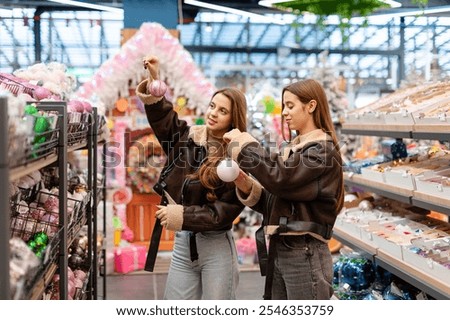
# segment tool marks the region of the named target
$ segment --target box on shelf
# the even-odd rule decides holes
[[[419,239],[412,241],[412,245],[403,248],[403,258],[405,262],[429,275],[433,276],[439,279],[450,279],[450,237],[446,237],[444,238],[427,240],[423,239]]]
[[[399,188],[411,191],[415,190],[415,183],[414,179],[412,175],[407,168],[395,167],[397,168],[391,168],[385,171],[385,181],[387,184],[395,186]]]
[[[419,127],[432,125],[443,126],[448,126],[450,129],[450,117],[449,110],[450,98],[445,94],[440,101],[428,105],[424,108],[413,113],[414,123]]]
[[[369,222],[368,226],[362,229],[361,234],[362,240],[370,244],[374,247],[399,259],[402,259],[402,246],[409,245],[411,244],[411,240],[417,236],[411,231],[414,227],[410,224],[415,224],[416,228],[420,225],[418,224],[400,217],[392,217],[388,220],[382,221],[373,221]]]
[[[432,171],[425,172],[419,176],[415,177],[416,190],[419,192],[439,197],[445,199],[450,199],[450,169],[446,169],[448,170],[436,171],[438,172]]]
[[[130,272],[139,270],[143,270],[145,265],[147,252],[147,248],[145,246],[135,245],[131,244],[131,245],[124,247],[116,247],[114,250],[114,260],[115,272],[121,273],[125,274]]]
[[[386,183],[385,178],[384,169],[386,165],[387,164],[380,163],[382,164],[376,164],[372,166],[368,167],[363,167],[359,170],[361,170],[361,176],[365,179],[372,181],[383,183]]]
[[[386,124],[396,126],[400,125],[404,125],[408,126],[409,130],[412,130],[413,126],[415,123],[413,116],[411,112],[405,109],[402,110],[398,112],[396,112],[386,113],[384,116]]]

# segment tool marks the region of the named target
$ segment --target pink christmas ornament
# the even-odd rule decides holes
[[[220,179],[225,182],[231,182],[235,180],[238,177],[239,173],[239,167],[237,163],[234,160],[230,159],[225,159],[221,161],[217,167],[217,173]]]
[[[92,107],[91,103],[90,103],[87,101],[82,101],[82,104],[84,108],[84,112],[87,113],[91,113],[92,111]]]
[[[56,207],[57,209],[59,205],[59,199],[57,197],[53,196],[49,196],[47,200],[45,201],[44,206],[45,209],[49,210]]]
[[[167,89],[167,85],[163,81],[159,80],[154,80],[149,84],[148,89],[148,91],[152,96],[157,97],[161,97],[166,93]]]
[[[50,95],[51,97],[51,92],[47,89],[42,87],[38,87],[34,89],[33,95],[35,99],[40,100],[48,98]]]

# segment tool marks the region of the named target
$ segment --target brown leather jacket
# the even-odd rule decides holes
[[[234,183],[223,183],[215,192],[218,198],[215,202],[208,201],[206,197],[207,191],[198,180],[192,180],[186,177],[198,169],[207,156],[206,143],[206,126],[201,125],[189,126],[184,120],[180,120],[171,103],[165,99],[163,99],[151,105],[145,105],[145,110],[149,123],[160,143],[168,159],[162,171],[157,185],[167,191],[176,203],[183,206],[183,217],[182,230],[198,232],[204,231],[225,230],[231,229],[233,221],[243,211],[244,205],[237,199]]]
[[[264,188],[258,192],[256,198],[253,193],[253,199],[248,198],[244,203],[251,206],[251,208],[263,214],[267,234],[300,234],[306,232],[326,240],[331,237],[332,228],[338,214],[342,208],[343,178],[342,163],[340,154],[336,149],[331,139],[328,135],[326,139],[307,142],[299,148],[293,147],[285,161],[281,156],[275,156],[270,154],[256,142],[251,142],[242,147],[237,158],[240,167],[245,171],[253,175]]]

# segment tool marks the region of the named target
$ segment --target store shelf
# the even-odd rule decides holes
[[[409,190],[386,184],[366,179],[359,175],[358,174],[344,173],[344,182],[346,186],[372,192],[385,197],[397,200],[404,203],[430,210],[433,210],[450,216],[450,200]]]
[[[373,247],[359,239],[349,234],[335,225],[333,229],[333,238],[334,238],[345,245],[352,248],[357,249],[367,258],[371,258],[368,260],[373,260],[373,256],[376,255],[376,248]]]
[[[376,193],[383,196],[400,201],[401,202],[410,204],[413,193],[411,190],[403,189],[395,186],[389,185],[371,180],[366,179],[359,174],[348,173],[344,173],[344,183],[349,187],[357,188]]]
[[[381,249],[373,247],[358,238],[356,238],[335,226],[335,238],[348,246],[367,253],[372,256],[372,260],[378,265],[425,292],[434,298],[439,299],[450,299],[450,284],[448,280],[438,279],[385,252]],[[376,194],[418,207],[429,210],[434,210],[446,214],[450,216],[450,200],[433,195],[425,194],[420,192],[404,189],[397,186],[366,179],[361,174],[348,173],[344,173],[344,182],[346,186],[354,189],[372,192]],[[450,131],[447,125],[406,126],[404,125],[393,126],[362,124],[343,124],[342,133],[347,134],[401,138],[424,139],[446,141],[450,141]]]
[[[87,225],[90,232],[88,236],[89,240],[89,251],[92,256],[89,267],[90,288],[89,297],[95,299],[92,294],[96,295],[96,284],[93,279],[97,274],[97,261],[98,253],[96,248],[96,233],[93,229],[93,225],[96,221],[92,206],[99,201],[94,201],[92,194],[89,195],[89,201],[85,201],[83,211],[75,220],[69,223],[67,213],[67,154],[76,150],[88,149],[88,176],[96,178],[97,158],[93,156],[93,150],[97,148],[97,133],[94,128],[89,136],[86,131],[85,138],[81,137],[68,145],[67,114],[65,102],[44,102],[36,104],[38,109],[47,111],[58,112],[58,139],[54,152],[39,159],[31,159],[26,163],[14,167],[8,158],[8,136],[7,125],[1,126],[6,129],[0,140],[1,150],[0,176],[5,190],[9,188],[9,183],[40,169],[50,166],[58,167],[59,187],[59,226],[58,235],[54,238],[58,240],[58,247],[52,254],[52,258],[47,262],[43,263],[41,269],[36,276],[21,295],[20,299],[41,299],[46,289],[51,282],[55,273],[59,272],[59,287],[60,299],[68,299],[68,248],[78,235],[83,226]],[[10,299],[9,259],[3,259],[0,263],[0,299]],[[0,215],[1,227],[0,246],[6,257],[9,257],[10,219],[9,215]],[[0,203],[5,212],[9,212],[10,208],[8,192],[4,192]],[[0,97],[1,111],[2,122],[7,120],[7,100]],[[95,123],[87,124],[91,129]]]
[[[379,126],[371,124],[347,125],[344,122],[341,132],[344,134],[358,135],[373,136],[387,137],[400,138],[411,138],[412,136],[411,130],[411,126],[403,127],[405,126]],[[367,128],[372,128],[369,132]]]
[[[345,245],[361,253],[366,258],[372,261],[381,267],[428,294],[436,299],[450,299],[450,283],[432,277],[420,270],[382,251],[347,233],[335,225],[334,230],[333,238],[341,242]]]
[[[418,269],[381,251],[379,251],[375,257],[375,262],[381,267],[394,274],[421,290],[422,290],[434,298],[445,300],[450,299],[450,282],[446,283],[439,279],[432,277]]]
[[[38,170],[42,168],[50,165],[57,162],[59,156],[55,153],[54,155],[51,155],[44,158],[38,161],[26,164],[22,166],[17,167],[10,169],[9,181],[13,181],[17,180],[20,178],[29,174],[34,171]]]

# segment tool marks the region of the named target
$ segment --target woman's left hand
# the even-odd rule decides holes
[[[158,209],[156,212],[155,216],[159,219],[162,226],[166,226],[167,224],[167,218],[168,210],[166,206],[158,205],[157,204]]]

